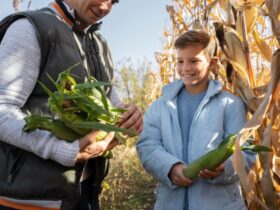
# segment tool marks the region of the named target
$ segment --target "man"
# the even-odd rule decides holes
[[[47,96],[37,83],[39,79],[53,91],[52,85],[47,78],[47,73],[55,80],[60,72],[72,66],[76,65],[71,74],[81,83],[88,74],[101,81],[111,81],[113,76],[113,67],[110,52],[105,41],[98,31],[100,25],[99,21],[111,11],[112,7],[119,0],[56,0],[47,7],[39,11],[16,14],[5,19],[2,23],[0,32],[0,75],[0,154],[5,154],[6,148],[12,147],[12,151],[16,151],[14,155],[23,154],[25,160],[16,161],[11,170],[6,183],[11,184],[22,168],[21,164],[29,158],[34,159],[43,166],[36,172],[39,166],[33,165],[30,170],[34,170],[34,177],[26,177],[25,182],[40,183],[40,179],[49,178],[49,174],[44,174],[44,169],[48,173],[50,164],[69,175],[68,168],[73,168],[74,172],[70,179],[74,185],[69,192],[67,184],[59,186],[52,194],[42,188],[41,192],[31,193],[29,197],[25,193],[13,191],[9,195],[5,189],[8,185],[0,184],[0,188],[5,190],[0,191],[0,209],[47,209],[77,209],[82,210],[99,209],[98,196],[101,190],[100,185],[106,173],[106,161],[101,155],[107,150],[111,149],[118,144],[113,133],[109,133],[102,141],[95,142],[96,131],[91,133],[82,138],[71,143],[58,139],[49,132],[39,130],[29,133],[22,133],[26,112],[49,114],[49,109],[47,105]],[[119,125],[123,128],[132,129],[138,133],[142,131],[142,114],[136,106],[128,105],[123,105],[128,111],[124,113]],[[110,87],[108,94],[113,104],[120,105],[115,89]],[[65,192],[71,194],[70,198],[57,190],[66,188]],[[7,173],[0,164],[0,175]],[[43,183],[45,188],[49,187],[53,183]],[[35,186],[28,186],[31,192]],[[11,155],[10,151],[5,155]],[[36,188],[41,188],[35,184]]]

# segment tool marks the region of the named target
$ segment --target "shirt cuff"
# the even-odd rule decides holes
[[[57,145],[56,149],[54,152],[53,156],[56,161],[57,162],[65,166],[74,166],[76,163],[76,157],[80,149],[79,146],[79,141],[77,140],[71,143],[61,140]]]

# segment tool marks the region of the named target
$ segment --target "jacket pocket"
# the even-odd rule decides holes
[[[238,198],[240,193],[239,189],[237,188],[235,184],[230,184],[232,185],[226,185],[227,192],[229,196],[229,198],[232,199],[230,200],[234,202],[237,201]]]

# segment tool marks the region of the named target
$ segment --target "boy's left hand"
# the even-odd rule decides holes
[[[120,128],[130,129],[134,131],[138,134],[142,131],[143,125],[143,120],[142,113],[137,106],[133,105],[121,105],[120,108],[124,108],[128,110],[122,114],[119,124]]]
[[[219,165],[216,169],[212,170],[207,169],[201,170],[199,175],[200,177],[205,179],[214,178],[218,176],[224,169],[224,164]]]

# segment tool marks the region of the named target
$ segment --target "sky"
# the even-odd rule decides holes
[[[110,14],[103,19],[103,24],[101,30],[101,32],[106,39],[111,49],[114,62],[118,63],[127,59],[130,58],[133,63],[139,63],[146,59],[151,62],[154,67],[158,66],[154,57],[154,53],[161,51],[164,38],[163,35],[164,27],[169,26],[170,24],[169,18],[165,8],[167,4],[172,4],[172,0],[120,0],[120,3],[114,5]],[[12,0],[1,0],[0,7],[0,19],[13,12],[12,4]],[[30,7],[30,9],[36,9],[46,5],[53,0],[32,0]],[[20,10],[25,10],[30,0],[22,0]]]

